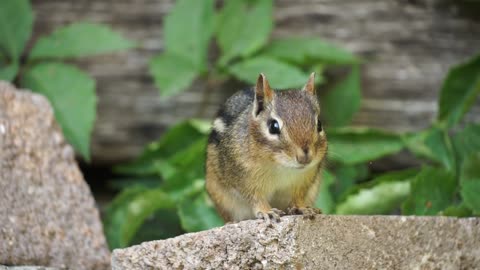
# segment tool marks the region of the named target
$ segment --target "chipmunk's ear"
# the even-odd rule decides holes
[[[315,88],[315,72],[312,72],[307,82],[302,89],[302,91],[306,91],[313,95],[317,94],[316,93]]]
[[[264,108],[266,104],[270,103],[273,99],[273,95],[274,95],[273,91],[270,87],[270,86],[266,77],[262,72],[258,77],[257,82],[255,88],[254,112],[254,116],[257,116]]]

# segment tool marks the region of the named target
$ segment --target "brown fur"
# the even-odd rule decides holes
[[[301,208],[312,207],[318,192],[321,168],[327,149],[325,132],[317,132],[317,120],[320,110],[313,86],[313,74],[302,90],[275,91],[271,89],[265,76],[261,74],[254,89],[237,93],[228,100],[221,109],[211,134],[207,151],[206,172],[206,188],[219,213],[226,222],[254,218],[260,213],[267,213],[274,207],[285,211],[290,207]],[[280,135],[271,135],[268,131],[267,122],[273,118],[282,124]],[[300,168],[300,160],[310,161],[307,166]]]

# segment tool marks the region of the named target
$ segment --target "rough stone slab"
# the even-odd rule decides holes
[[[321,215],[312,220],[306,220],[301,217],[283,217],[281,222],[269,227],[265,222],[258,220],[245,221],[206,231],[179,236],[171,239],[147,242],[124,249],[113,250],[112,265],[113,270],[130,269],[480,269],[480,218],[418,217],[380,216],[325,216]]]
[[[66,143],[59,127],[55,121],[52,109],[48,101],[43,96],[24,90],[18,91],[8,83],[0,82],[0,264],[11,265],[37,265],[73,269],[108,269],[110,258],[98,212],[92,195],[75,161],[73,148]]]
[[[58,268],[54,268],[41,266],[4,266],[0,265],[0,270],[58,270]]]

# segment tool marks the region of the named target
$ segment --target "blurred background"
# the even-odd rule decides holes
[[[274,88],[301,87],[311,71],[319,73],[318,91],[322,102],[326,102],[326,130],[341,127],[369,127],[368,131],[331,130],[332,138],[340,145],[332,150],[343,157],[332,158],[328,184],[322,191],[324,212],[339,213],[338,205],[360,189],[374,187],[367,182],[386,172],[402,170],[396,187],[402,190],[396,198],[379,197],[381,207],[375,206],[368,211],[354,210],[343,213],[400,213],[401,204],[411,196],[409,181],[422,173],[421,164],[449,167],[449,161],[436,160],[438,145],[416,151],[405,139],[410,135],[423,142],[428,141],[432,128],[442,126],[442,116],[438,116],[439,96],[448,83],[444,83],[452,67],[470,61],[478,68],[477,60],[469,60],[480,52],[480,5],[477,1],[419,0],[392,0],[384,1],[362,0],[193,1],[143,0],[31,0],[34,18],[32,37],[27,44],[27,53],[40,37],[49,35],[57,29],[79,22],[104,24],[136,45],[125,50],[83,58],[66,60],[92,76],[96,82],[97,109],[90,147],[90,162],[79,156],[81,168],[106,218],[106,231],[111,247],[125,246],[145,240],[174,236],[183,232],[200,230],[221,224],[202,191],[203,149],[194,144],[204,145],[205,133],[220,104],[234,92],[250,85],[259,72],[266,72]],[[201,47],[200,62],[193,71],[180,67],[181,60],[170,60],[168,50],[176,52],[174,41],[165,41],[166,34],[180,44],[189,42],[192,36],[205,41],[194,43]],[[442,134],[448,134],[480,120],[480,101],[471,93],[461,110],[468,111],[463,118],[453,121],[460,124],[451,131],[441,130]],[[378,154],[357,159],[350,157],[348,143],[361,142],[383,141]],[[459,194],[450,194],[448,202],[437,207],[435,214],[451,205],[462,206]],[[128,212],[132,204],[140,205],[145,210],[142,214]],[[97,40],[85,35],[83,42],[95,44]],[[208,120],[204,122],[182,122],[191,118]],[[288,74],[284,82],[275,74]],[[405,214],[422,214],[406,210]],[[265,55],[275,59],[265,61]],[[131,228],[124,223],[135,223]],[[414,134],[423,134],[421,140]],[[387,193],[395,187],[388,186]],[[291,37],[302,37],[292,41]]]

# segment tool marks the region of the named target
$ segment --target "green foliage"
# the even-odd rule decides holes
[[[133,243],[140,227],[150,218],[156,217],[158,210],[168,210],[177,212],[175,218],[179,219],[182,230],[190,232],[222,225],[221,220],[205,193],[204,183],[205,171],[204,171],[206,143],[209,124],[199,120],[189,120],[178,124],[164,134],[161,139],[148,145],[141,156],[136,160],[128,164],[118,167],[115,171],[137,177],[138,181],[133,182],[129,179],[130,185],[120,185],[123,190],[106,211],[105,231],[111,248],[128,246]],[[137,223],[120,226],[116,219],[121,220],[123,216],[127,215],[132,208],[131,203],[138,198],[145,199],[146,212],[138,212]],[[177,230],[165,228],[164,233],[156,236],[167,238],[178,234]],[[155,201],[155,196],[149,197],[145,195],[146,191],[157,192],[164,200]],[[149,200],[153,201],[147,204]]]
[[[35,65],[31,68],[27,69],[22,79],[22,85],[42,94],[48,98],[53,106],[56,118],[61,126],[66,137],[75,148],[87,159],[90,155],[89,147],[90,141],[90,134],[92,130],[95,117],[96,98],[95,93],[95,81],[89,76],[77,68],[73,66],[61,63],[51,62],[46,62]]]
[[[275,40],[265,49],[267,55],[269,55],[275,58],[283,60],[293,64],[303,65],[308,64],[313,64],[317,62],[340,65],[347,65],[359,63],[359,59],[350,52],[339,47],[338,46],[317,38],[307,37],[287,37],[287,38]]]
[[[323,171],[322,181],[319,189],[319,193],[317,199],[315,203],[315,207],[317,207],[322,210],[322,213],[327,214],[329,214],[333,212],[335,205],[335,200],[332,188],[335,182],[335,178],[334,175],[326,170]]]
[[[188,197],[180,203],[178,213],[181,219],[182,227],[189,232],[193,232],[205,230],[215,227],[222,226],[223,222],[218,215],[213,207],[212,203],[205,192],[201,192],[194,196]]]
[[[395,154],[404,148],[405,144],[401,137],[395,134],[373,129],[365,128],[342,128],[328,130],[329,142],[329,160],[350,165],[369,162],[387,155]]]
[[[466,158],[476,153],[480,152],[480,125],[476,124],[469,124],[462,130],[456,134],[453,138],[453,143],[457,158],[458,161],[462,161]]]
[[[463,164],[460,176],[461,194],[464,200],[465,206],[475,213],[480,214],[480,157],[480,152],[478,152],[468,157],[467,157]]]
[[[91,23],[78,23],[59,28],[50,35],[39,39],[34,45],[31,52],[24,52],[25,45],[31,34],[33,23],[33,13],[29,0],[1,0],[0,5],[0,79],[10,81],[19,81],[21,85],[46,96],[52,104],[55,111],[55,115],[67,139],[87,161],[90,157],[90,137],[95,120],[96,108],[95,81],[87,74],[73,66],[57,62],[46,62],[52,59],[68,59],[116,51],[133,47],[133,43],[125,39],[105,26]],[[25,65],[19,65],[22,56],[27,56]]]
[[[439,105],[439,111],[438,120],[445,123],[446,125],[450,127],[459,122],[464,113],[470,108],[479,92],[480,92],[480,54],[467,62],[454,67],[450,71],[443,85],[440,96]]]
[[[381,214],[400,213],[410,215],[436,215],[463,216],[480,215],[480,170],[480,124],[457,125],[478,94],[480,66],[478,57],[453,68],[444,82],[440,97],[438,120],[424,130],[408,133],[396,133],[365,127],[348,127],[361,103],[360,85],[361,75],[358,58],[349,52],[318,38],[302,37],[287,37],[269,42],[272,25],[272,0],[227,0],[218,13],[214,12],[212,0],[200,0],[191,5],[185,0],[178,0],[168,17],[165,27],[166,50],[151,60],[150,71],[163,96],[169,96],[183,91],[201,74],[208,80],[224,80],[232,77],[252,85],[260,72],[265,72],[273,87],[286,88],[302,87],[312,69],[319,72],[317,84],[326,81],[321,72],[333,65],[350,70],[349,74],[332,89],[323,92],[320,98],[329,147],[327,167],[324,171],[315,206],[328,214]],[[127,175],[127,180],[117,185],[124,190],[108,209],[106,228],[108,238],[113,247],[130,245],[142,233],[137,231],[158,216],[158,211],[169,210],[185,232],[193,232],[221,225],[222,223],[205,191],[204,169],[206,142],[210,124],[191,119],[178,124],[165,133],[161,139],[149,145],[138,159],[128,164],[118,167],[116,171]],[[425,163],[421,168],[410,168],[381,174],[370,172],[370,165],[376,160],[407,151],[417,156]],[[145,204],[146,210],[139,215],[138,222],[131,225],[120,223],[122,216],[128,215],[132,203],[139,199],[137,195],[147,191],[160,193],[161,200]],[[220,49],[220,56],[209,65],[206,56],[212,32]],[[178,231],[165,229],[160,237],[175,236]]]
[[[280,88],[290,88],[302,86],[306,83],[307,74],[298,68],[289,64],[270,58],[260,56],[256,58],[238,63],[233,65],[228,69],[230,73],[237,78],[248,82],[254,84],[259,75],[259,71],[264,71],[270,83]]]
[[[434,127],[422,132],[414,134],[409,134],[405,136],[406,140],[407,146],[411,152],[421,157],[427,158],[440,164],[444,165],[447,169],[451,171],[455,171],[456,165],[455,155],[452,144],[451,140],[446,130],[435,127]]]
[[[0,59],[0,80],[11,81],[13,80],[18,72],[19,66],[18,62],[14,61],[9,63],[4,60],[5,59]]]
[[[133,238],[138,229],[147,218],[158,210],[165,209],[174,208],[175,204],[168,194],[160,189],[149,189],[138,185],[137,187],[129,188],[120,193],[109,206],[106,212],[107,214],[104,221],[105,229],[110,248],[112,249],[127,246]]]
[[[61,59],[88,56],[132,48],[133,44],[131,41],[127,40],[117,33],[112,31],[108,26],[90,23],[77,23],[56,29],[51,35],[40,38],[33,48],[30,54],[30,59],[35,60],[49,58]]]
[[[167,53],[171,53],[190,61],[193,66],[200,72],[205,70],[207,66],[207,50],[211,36],[214,31],[214,11],[213,0],[189,1],[191,0],[177,0],[174,7],[165,19],[164,40]],[[170,68],[175,69],[175,65]]]
[[[411,184],[412,185],[410,195],[403,205],[403,213],[409,215],[436,215],[441,211],[445,209],[453,203],[456,185],[455,177],[452,173],[440,168],[425,167],[413,180]]]
[[[360,71],[358,66],[353,66],[352,70],[345,80],[336,85],[336,87],[327,93],[321,100],[322,113],[329,124],[330,127],[336,127],[348,125],[352,119],[354,114],[357,112],[360,107],[361,98],[360,79]]]
[[[226,1],[225,6],[218,16],[219,16],[217,27],[217,41],[222,51],[222,55],[219,61],[219,65],[225,66],[230,60],[236,57],[248,57],[263,47],[267,42],[273,27],[272,0],[259,0],[252,3],[247,1],[239,0]],[[256,73],[259,73],[257,69]]]
[[[159,93],[163,96],[169,96],[177,93],[189,86],[198,74],[199,72],[198,68],[191,62],[191,60],[175,54],[167,52],[153,58],[150,63],[150,74],[154,77],[155,85],[163,91]]]
[[[412,178],[414,178],[418,171],[414,169],[409,169],[407,170],[387,173],[376,178],[375,178],[367,183],[358,185],[353,188],[345,195],[345,199],[338,203],[335,212],[338,214],[387,214],[398,208],[405,198],[406,199],[410,192],[410,182]]]
[[[18,60],[21,56],[25,46],[31,34],[33,21],[33,14],[29,0],[2,0],[0,3],[0,52],[2,52],[12,60]]]
[[[273,87],[279,89],[302,87],[312,70],[317,72],[316,83],[320,85],[324,80],[322,74],[324,67],[331,65],[353,65],[352,74],[334,91],[330,91],[331,98],[342,95],[349,106],[348,112],[336,115],[344,124],[349,123],[354,113],[358,110],[360,102],[360,86],[358,60],[353,54],[328,42],[313,37],[300,37],[280,39],[269,42],[273,26],[273,0],[227,0],[217,12],[213,11],[213,0],[200,0],[192,2],[187,0],[178,0],[167,17],[164,30],[165,50],[151,60],[149,70],[162,97],[167,97],[182,92],[190,86],[198,76],[203,76],[206,81],[223,81],[234,78],[250,85],[255,83],[259,73],[265,73]],[[221,55],[209,65],[207,61],[208,49],[213,34]]]

